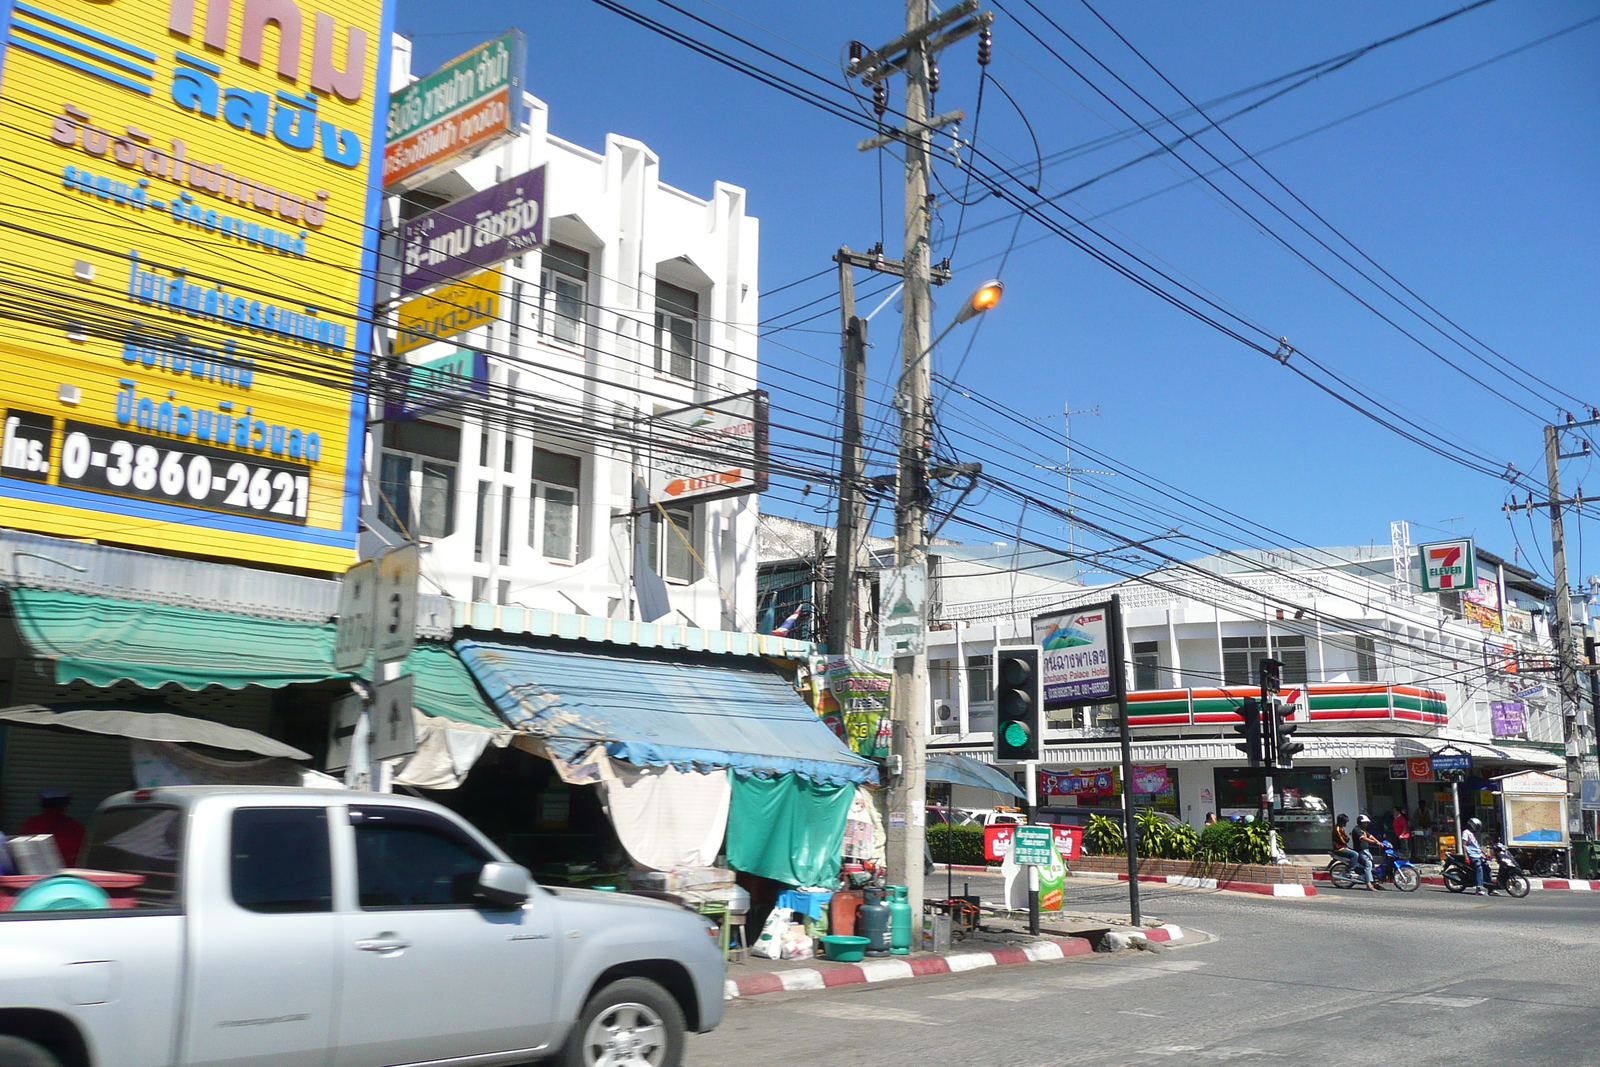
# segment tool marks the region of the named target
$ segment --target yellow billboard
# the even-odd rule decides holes
[[[398,307],[396,333],[392,345],[393,355],[401,355],[435,341],[453,337],[476,327],[490,324],[499,318],[499,295],[502,277],[499,271],[480,272],[407,301]]]
[[[382,161],[388,67],[389,5],[380,0],[16,0],[0,16],[0,155],[8,180],[0,188],[0,407],[0,526],[312,570],[341,570],[355,558],[380,199],[373,168]]]

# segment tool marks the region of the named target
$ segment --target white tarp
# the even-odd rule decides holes
[[[489,744],[502,748],[511,742],[514,732],[508,729],[496,730],[427,715],[413,708],[417,741],[417,751],[398,765],[393,780],[394,784],[417,788],[451,789],[458,788]]]
[[[688,867],[712,868],[724,842],[731,793],[727,770],[719,769],[709,773],[685,772],[672,767],[639,767],[619,761],[606,760],[601,769],[602,796],[620,841],[636,863],[647,868],[664,871]]]

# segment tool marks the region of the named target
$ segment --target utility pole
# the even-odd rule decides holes
[[[896,500],[896,562],[899,567],[926,566],[929,464],[931,459],[931,378],[928,351],[931,339],[930,156],[932,132],[965,116],[960,111],[931,117],[930,58],[950,44],[985,28],[993,19],[992,13],[977,13],[978,0],[964,0],[930,20],[928,0],[906,0],[906,33],[880,49],[864,54],[853,44],[849,73],[875,86],[878,101],[883,101],[882,83],[899,71],[905,74],[905,125],[860,143],[863,152],[900,140],[905,154],[904,205],[902,370],[895,400],[902,418]],[[896,657],[892,710],[893,738],[888,801],[887,856],[890,877],[907,886],[914,915],[920,914],[923,897],[925,834],[925,740],[929,706],[926,652]]]
[[[844,381],[843,414],[841,433],[840,482],[832,587],[827,624],[828,652],[833,655],[843,655],[859,645],[858,570],[867,532],[864,486],[863,425],[867,383],[867,320],[856,315],[853,272],[856,267],[903,277],[904,263],[883,256],[881,245],[864,254],[842,246],[833,258],[838,265],[841,308],[841,351]],[[946,265],[932,267],[932,283],[941,285],[951,277]]]

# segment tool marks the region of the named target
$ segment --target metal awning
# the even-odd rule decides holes
[[[71,730],[157,742],[199,744],[215,748],[297,760],[309,760],[310,754],[252,731],[173,712],[164,705],[143,701],[108,703],[79,702],[45,705],[21,705],[0,710],[0,722],[39,727]]]
[[[694,661],[615,655],[575,649],[514,646],[465,639],[456,641],[455,648],[511,727],[540,736],[554,755],[572,761],[599,744],[612,756],[637,765],[721,768],[770,774],[797,773],[816,780],[867,783],[878,781],[877,765],[847,749],[787,682],[765,665],[730,666],[708,658]]]
[[[236,690],[251,685],[269,688],[347,677],[331,664],[335,627],[330,623],[264,617],[55,590],[14,587],[7,591],[16,626],[31,655],[52,661],[57,685],[82,680],[99,687],[125,680],[151,690],[174,684],[193,691],[213,685]],[[492,729],[505,726],[485,700],[453,649],[442,643],[419,642],[404,662],[404,670],[414,676],[414,707],[428,715]]]

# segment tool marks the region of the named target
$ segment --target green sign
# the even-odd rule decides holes
[[[1049,867],[1053,861],[1053,828],[1048,825],[1039,826],[1021,825],[1016,828],[1015,838],[1012,847],[1012,857],[1017,864]]]
[[[1420,545],[1418,549],[1421,572],[1421,590],[1426,593],[1476,591],[1475,561],[1476,557],[1474,543],[1470,538]]]

